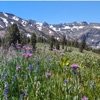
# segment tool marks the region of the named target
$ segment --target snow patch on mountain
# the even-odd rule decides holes
[[[50,28],[53,28],[53,25],[50,25]]]
[[[7,17],[9,16],[5,13],[3,13],[5,17]]]
[[[2,28],[4,27],[0,25],[1,29]]]
[[[14,16],[11,18],[14,19],[16,21],[20,20],[19,19],[18,17]]]
[[[72,27],[66,26],[62,29],[72,29],[70,28]]]
[[[11,22],[9,23],[14,24],[14,22]]]
[[[38,26],[36,27],[39,29],[37,30],[42,31],[42,27]]]
[[[6,18],[4,18],[0,17],[3,21],[5,23],[6,27],[8,26],[8,22]]]
[[[27,34],[27,37],[31,38],[31,35],[29,34]]]
[[[40,26],[44,25],[42,24],[44,23],[37,22],[36,24]]]
[[[28,21],[22,20],[22,25],[25,26],[26,26],[27,22]]]
[[[95,28],[100,29],[100,26],[96,26],[92,27]]]
[[[43,31],[42,30],[43,23],[37,22],[36,25],[39,31]]]
[[[49,31],[49,34],[52,35],[53,35],[53,33],[50,29]]]
[[[80,29],[84,28],[84,26],[79,26]]]

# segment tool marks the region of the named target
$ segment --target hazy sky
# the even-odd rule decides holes
[[[41,22],[55,23],[53,24],[60,23],[68,23],[76,21],[80,22],[84,21],[91,22],[99,22],[100,24],[100,1],[94,2],[96,1],[15,1],[17,2],[13,1],[0,1],[0,12],[11,13],[22,18],[27,19],[31,19]]]

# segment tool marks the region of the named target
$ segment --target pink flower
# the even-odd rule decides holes
[[[80,100],[87,100],[89,99],[85,97]]]
[[[21,48],[21,44],[17,44],[16,46],[18,49]]]
[[[32,50],[32,47],[27,47],[24,49],[28,50]]]
[[[62,52],[59,54],[63,56],[66,54]]]
[[[28,46],[23,46],[23,49],[28,50],[32,50],[32,47]]]
[[[22,55],[25,56],[27,58],[31,57],[33,55],[29,53],[25,53],[25,54]]]
[[[79,65],[75,64],[73,64],[72,63],[71,68],[75,69],[79,68]]]
[[[51,73],[48,72],[47,71],[45,75],[46,77],[47,78],[51,76]]]
[[[21,67],[20,66],[16,66],[16,70],[19,70]]]
[[[53,49],[53,52],[57,52],[57,49]]]

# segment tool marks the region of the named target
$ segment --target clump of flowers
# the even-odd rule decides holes
[[[67,80],[65,78],[64,83],[67,83]]]
[[[48,72],[47,71],[45,75],[46,77],[47,78],[51,76],[51,73]]]
[[[88,98],[84,97],[80,100],[88,100]]]
[[[25,56],[27,58],[31,57],[33,55],[30,53],[26,53],[22,55]]]
[[[16,70],[19,70],[21,67],[20,66],[16,66]]]
[[[76,75],[77,74],[77,70],[79,67],[80,66],[76,64],[72,64],[71,66],[73,74]]]
[[[71,67],[73,69],[78,69],[79,67],[80,66],[76,64],[72,64]]]

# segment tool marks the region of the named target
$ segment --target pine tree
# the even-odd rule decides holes
[[[55,40],[54,36],[51,36],[50,41],[50,50],[53,50],[53,46],[55,45]]]
[[[5,34],[6,41],[5,41],[7,45],[11,46],[11,44],[14,44],[14,47],[16,43],[20,43],[20,35],[19,30],[17,26],[17,24],[13,24],[12,26],[8,28],[6,35]]]
[[[61,42],[62,44],[62,48],[63,50],[66,43],[66,36],[64,35],[63,34]]]
[[[60,48],[59,42],[57,40],[56,45],[56,49],[59,50]]]
[[[81,43],[80,44],[79,50],[82,54],[83,50],[84,49],[85,49],[86,44],[85,39],[82,39]]]
[[[36,33],[32,33],[31,40],[31,45],[33,46],[33,50],[36,50],[36,45],[37,39],[36,41],[37,38],[35,34]]]

